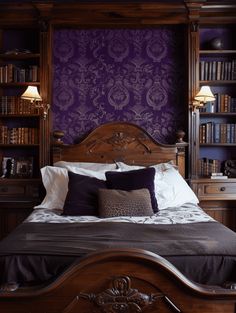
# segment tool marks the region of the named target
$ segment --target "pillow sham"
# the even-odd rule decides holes
[[[157,202],[155,197],[154,186],[155,169],[151,167],[150,168],[146,168],[137,170],[126,171],[120,172],[106,172],[105,174],[107,181],[107,185],[108,189],[117,189],[126,190],[126,191],[146,188],[149,190],[151,198],[152,208],[154,212],[157,212],[158,210]]]
[[[178,170],[176,165],[171,162],[162,163],[151,166],[156,170],[154,182],[155,186],[155,196],[157,200],[159,210],[165,209],[169,207],[174,207],[183,205],[185,203],[189,203],[198,204],[199,200],[198,199],[193,191],[184,179],[180,174]],[[127,171],[131,170],[144,168],[145,167],[133,165],[128,165],[122,162],[118,162],[118,165],[121,171]]]
[[[54,163],[54,166],[59,167],[66,168],[69,170],[72,168],[86,169],[96,171],[103,172],[110,171],[118,169],[118,167],[116,163],[109,164],[105,163],[84,162],[71,162],[63,161],[59,161]]]
[[[68,173],[68,169],[59,167],[51,166],[46,166],[41,169],[42,182],[45,188],[46,192],[45,198],[43,199],[42,203],[34,207],[34,209],[44,208],[49,209],[63,209],[64,204],[65,200],[68,190],[68,180],[69,182]],[[94,177],[98,179],[105,180],[105,174],[100,172],[79,168],[74,167],[70,167],[70,170],[75,173],[88,176],[90,177]]]
[[[63,207],[66,196],[68,189],[68,173],[67,169],[63,168],[56,167],[50,166],[46,166],[42,168],[41,167],[41,172],[42,180],[46,193],[46,194],[42,202],[38,205],[33,208],[36,209],[43,208],[50,209],[62,209]]]
[[[98,188],[106,188],[106,184],[105,181],[94,177],[91,177],[74,173],[69,171],[68,174],[69,177],[68,190],[63,209],[63,215],[71,215],[76,216],[87,215],[98,216]]]
[[[144,188],[144,189],[133,190],[129,191],[122,190],[108,189],[98,189],[99,217],[105,218],[121,216],[149,216],[153,215],[153,213],[150,194],[149,190]]]

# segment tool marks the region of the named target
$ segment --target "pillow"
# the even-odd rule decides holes
[[[98,188],[106,188],[106,184],[104,180],[101,180],[96,178],[78,174],[72,172],[68,172],[69,178],[68,191],[63,209],[63,215],[89,215],[98,216]]]
[[[41,167],[41,171],[42,181],[46,191],[46,195],[41,204],[34,207],[36,209],[41,208],[62,209],[64,204],[68,189],[68,173],[67,169],[63,168],[56,167],[50,166],[46,166],[42,168]]]
[[[68,180],[69,182],[68,174],[68,170],[65,168],[50,166],[45,166],[41,171],[42,181],[46,191],[46,195],[41,204],[34,207],[36,209],[40,208],[53,209],[63,209],[64,204],[65,200],[68,190]],[[94,171],[80,168],[73,167],[71,166],[70,168],[72,172],[79,174],[104,180],[106,179],[104,173]]]
[[[117,189],[126,190],[126,191],[139,189],[146,188],[149,190],[151,198],[152,207],[154,212],[157,212],[158,210],[157,202],[155,197],[154,186],[155,169],[150,167],[151,168],[146,168],[138,170],[134,170],[121,172],[107,172],[105,173],[107,181],[107,185],[108,189]]]
[[[163,165],[161,171],[160,167],[155,177],[155,193],[157,200],[159,209],[164,209],[170,207],[177,207],[181,206],[186,203],[198,204],[199,201],[195,194],[176,168],[172,166],[172,167]]]
[[[150,193],[148,189],[141,189],[128,191],[111,189],[99,189],[98,192],[99,214],[100,217],[104,218],[120,216],[148,216],[153,215]]]
[[[110,171],[118,169],[118,167],[116,163],[111,164],[103,163],[84,162],[71,162],[63,161],[59,161],[55,163],[54,162],[54,166],[59,167],[66,168],[69,170],[72,168],[81,168],[90,170],[103,172]]]
[[[165,209],[169,207],[174,207],[183,205],[185,203],[191,203],[196,204],[200,202],[193,191],[178,171],[177,167],[171,162],[165,162],[167,163],[162,163],[151,166],[151,167],[155,168],[156,173],[155,174],[154,185],[155,183],[155,194],[157,201],[159,210]],[[140,166],[136,166],[128,165],[122,162],[118,162],[118,165],[122,172],[124,169],[125,171],[143,168],[145,167]]]

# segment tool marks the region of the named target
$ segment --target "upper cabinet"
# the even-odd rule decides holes
[[[189,51],[189,114],[189,168],[189,179],[210,178],[212,172],[224,172],[224,164],[226,160],[236,159],[236,133],[235,129],[236,123],[236,45],[235,37],[236,29],[236,4],[231,1],[217,2],[200,1],[193,7],[189,5],[191,21],[189,24],[189,41],[188,45]],[[215,101],[211,101],[204,104],[195,102],[195,96],[203,86],[208,86],[215,97]]]
[[[199,108],[199,149],[198,176],[203,177],[209,177],[212,172],[225,172],[224,163],[226,160],[235,159],[236,153],[236,46],[235,37],[236,27],[232,24],[224,25],[212,27],[208,26],[200,26],[199,33],[200,38],[199,42],[200,46],[199,53],[199,88],[206,85],[210,86],[211,90],[215,97],[215,101],[207,102],[204,106]]]
[[[36,29],[1,29],[0,64],[0,128],[1,132],[0,141],[1,168],[0,170],[2,178],[34,178],[39,177],[39,168],[41,152],[41,142],[40,138],[42,124],[41,119],[41,109],[37,108],[37,103],[33,101],[21,99],[21,96],[29,85],[36,86],[40,91],[40,44],[39,31]]]

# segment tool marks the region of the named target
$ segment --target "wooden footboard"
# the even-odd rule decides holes
[[[5,313],[100,313],[112,313],[153,312],[157,313],[172,312],[231,313],[235,312],[236,291],[224,289],[217,287],[204,286],[192,283],[187,279],[173,266],[163,258],[147,251],[136,249],[113,249],[90,255],[77,264],[73,265],[62,275],[50,285],[33,288],[19,288],[15,291],[0,291],[0,312]]]

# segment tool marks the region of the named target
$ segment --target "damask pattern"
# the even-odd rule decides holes
[[[53,47],[53,128],[65,131],[64,143],[70,143],[85,136],[90,130],[103,123],[114,121],[125,121],[132,122],[142,127],[156,139],[164,143],[173,143],[175,139],[175,131],[180,128],[185,128],[186,112],[184,105],[185,92],[184,87],[185,71],[183,26],[156,27],[155,29],[95,29],[91,30],[71,29],[65,29],[55,30]]]

